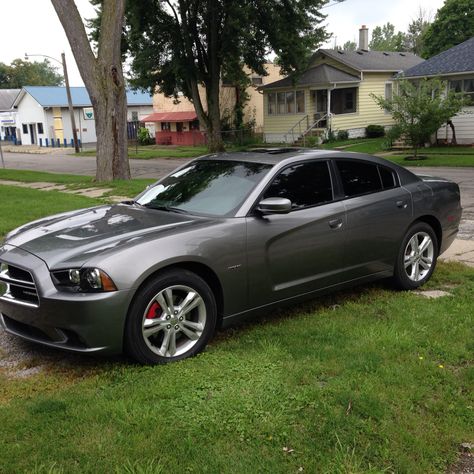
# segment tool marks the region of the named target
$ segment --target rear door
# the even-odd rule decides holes
[[[410,193],[400,186],[397,174],[389,167],[357,159],[337,159],[335,165],[343,194],[347,220],[346,226],[347,236],[344,260],[344,265],[347,270],[347,279],[352,279],[380,272],[391,272],[399,249],[400,243],[412,217],[412,206]]]
[[[247,237],[249,294],[251,306],[255,307],[331,285],[338,281],[339,275],[343,262],[343,256],[345,221],[345,210],[342,202],[335,202],[329,164],[325,161],[314,161],[292,165],[281,171],[273,180],[261,198],[284,197],[292,201],[293,210],[289,214],[259,215],[255,213],[247,218]]]

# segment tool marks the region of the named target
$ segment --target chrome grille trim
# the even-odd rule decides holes
[[[39,307],[39,300],[36,286],[32,274],[27,270],[8,264],[4,262],[0,262],[0,283],[3,282],[5,291],[0,297],[0,300],[6,301],[28,307],[35,308]],[[13,273],[16,277],[18,274],[23,275],[29,280],[26,280],[12,277],[10,273]]]

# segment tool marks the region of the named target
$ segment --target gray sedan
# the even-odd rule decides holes
[[[459,187],[444,179],[417,176],[403,168],[379,158],[352,153],[289,149],[269,149],[242,153],[208,155],[188,163],[144,191],[135,200],[52,216],[20,227],[9,234],[0,249],[0,321],[6,332],[46,345],[83,353],[119,353],[124,351],[143,364],[157,364],[193,356],[203,349],[217,329],[247,317],[352,285],[390,276],[400,289],[411,290],[425,283],[433,273],[438,255],[446,250],[456,237],[461,216]]]

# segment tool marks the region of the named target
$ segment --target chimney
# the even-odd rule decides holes
[[[362,50],[368,50],[368,29],[366,25],[362,25],[362,26],[359,31],[359,49]]]

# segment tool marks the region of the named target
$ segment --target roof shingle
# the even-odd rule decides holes
[[[468,40],[441,53],[429,59],[418,65],[406,70],[404,76],[407,77],[432,76],[457,73],[470,72],[474,72],[474,36]]]

